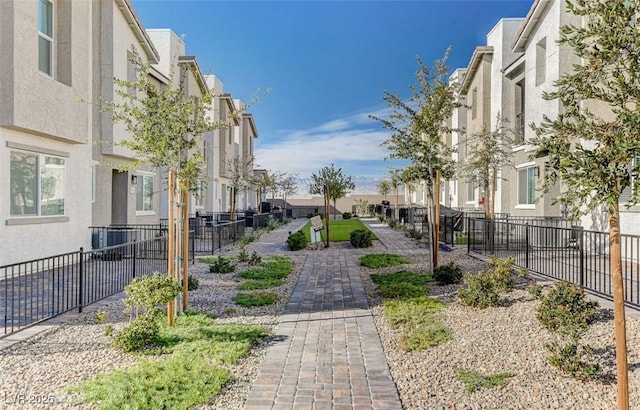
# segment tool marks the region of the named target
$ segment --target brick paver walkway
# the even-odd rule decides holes
[[[363,251],[335,247],[322,250],[309,252],[298,281],[276,332],[276,342],[269,349],[244,409],[402,409],[401,402],[389,370],[381,344],[358,272],[357,257]],[[401,247],[404,253],[425,252],[401,234],[397,238],[395,232],[388,228],[373,226],[377,234],[387,249]]]

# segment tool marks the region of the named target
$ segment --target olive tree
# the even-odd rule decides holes
[[[442,59],[435,61],[433,67],[426,67],[420,57],[416,57],[418,69],[415,75],[415,83],[410,86],[410,97],[405,100],[396,92],[384,91],[383,97],[392,111],[388,118],[370,116],[381,123],[384,128],[390,131],[391,135],[383,144],[390,150],[390,158],[409,159],[419,178],[425,182],[428,202],[429,222],[431,226],[431,240],[433,260],[433,267],[438,265],[439,195],[434,194],[439,188],[441,177],[448,179],[453,175],[455,163],[452,155],[454,150],[448,146],[442,137],[453,130],[446,124],[455,109],[462,105],[456,98],[458,85],[449,81],[446,61],[450,51],[449,48]]]
[[[532,125],[536,135],[532,142],[536,147],[536,155],[548,155],[543,184],[544,191],[559,183],[567,187],[556,200],[568,207],[571,217],[575,218],[598,209],[605,209],[608,214],[611,276],[613,292],[617,372],[618,409],[629,409],[626,330],[621,252],[620,211],[621,194],[631,190],[626,207],[639,203],[640,187],[640,140],[637,133],[640,128],[640,59],[640,26],[637,21],[640,14],[640,2],[636,0],[615,1],[573,0],[567,2],[568,10],[582,19],[582,25],[566,25],[562,27],[559,43],[570,47],[581,62],[555,82],[554,91],[544,94],[545,100],[559,100],[563,109],[556,119],[545,117],[541,123]]]

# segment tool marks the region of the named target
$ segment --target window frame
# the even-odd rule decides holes
[[[156,211],[154,201],[155,203],[155,175],[150,173],[136,173],[137,178],[136,191],[136,215],[155,215]],[[151,184],[151,190],[149,203],[150,205],[150,209],[145,209],[145,189],[146,181],[149,181]],[[142,192],[142,196],[139,197],[140,192]],[[140,204],[139,199],[141,199]]]
[[[516,207],[518,209],[535,209],[536,201],[537,177],[535,174],[535,170],[536,166],[534,162],[520,165],[516,168],[517,174],[517,184]],[[527,197],[526,202],[521,202],[521,191],[522,187],[521,178],[521,172],[526,172],[526,195]],[[529,184],[530,182],[533,182],[533,192]]]
[[[11,185],[12,182],[11,173],[11,165],[13,161],[11,157],[13,153],[35,157],[35,168],[34,172],[35,186],[32,198],[34,213],[13,213],[11,202],[11,190],[9,194],[10,207],[9,205],[9,217],[12,219],[18,219],[35,218],[39,219],[46,218],[51,218],[66,217],[67,213],[67,188],[67,164],[66,157],[62,155],[56,155],[51,153],[39,152],[28,150],[23,150],[12,148],[9,152],[10,158],[9,162],[10,166],[9,175]],[[62,213],[48,214],[43,214],[43,172],[46,165],[46,158],[50,158],[58,160],[62,162],[62,175],[61,179],[62,189]],[[50,198],[56,200],[59,198]]]
[[[51,78],[55,78],[55,34],[55,4],[53,0],[38,0],[38,72]],[[49,61],[49,72],[43,71],[40,62],[40,39],[47,41],[49,45],[49,55],[48,53]],[[45,4],[49,4],[51,12],[49,24],[50,26],[51,36],[42,31],[44,18],[43,17]]]

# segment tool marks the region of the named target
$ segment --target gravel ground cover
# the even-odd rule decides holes
[[[92,378],[97,374],[121,367],[134,365],[140,358],[111,348],[110,339],[104,334],[108,325],[112,325],[116,330],[125,325],[130,317],[123,313],[124,305],[120,302],[112,302],[99,309],[108,313],[107,319],[102,323],[97,323],[95,312],[78,315],[69,321],[12,346],[0,352],[0,409],[47,409],[90,408],[85,405],[74,405],[75,395],[64,388]],[[200,285],[198,290],[190,292],[190,310],[204,311],[215,315],[218,323],[262,325],[273,331],[279,322],[280,316],[299,275],[305,256],[293,254],[293,273],[286,278],[283,285],[271,290],[279,295],[279,300],[273,305],[255,308],[245,308],[236,305],[232,300],[237,292],[236,285],[244,280],[237,275],[248,266],[240,264],[232,274],[209,273],[208,265],[196,262],[190,269],[190,274],[199,279]],[[249,356],[230,367],[234,380],[210,403],[197,407],[203,409],[241,409],[271,340],[267,339],[252,350]],[[263,260],[269,255],[263,255]]]
[[[398,334],[388,324],[383,314],[382,301],[377,295],[369,275],[376,270],[361,267],[361,275],[390,369],[397,386],[405,409],[616,409],[616,385],[610,382],[615,379],[615,349],[613,315],[610,309],[599,309],[597,321],[590,328],[582,342],[594,347],[598,355],[598,363],[603,367],[604,381],[583,382],[575,380],[549,365],[544,344],[555,340],[553,335],[544,329],[535,318],[535,311],[540,302],[532,298],[525,289],[522,280],[520,288],[507,295],[504,306],[479,310],[460,305],[455,298],[457,285],[441,286],[431,284],[431,295],[448,303],[448,307],[442,312],[444,323],[451,329],[452,340],[426,350],[406,353],[398,346]],[[631,408],[640,408],[640,326],[635,318],[627,318],[627,326],[630,372],[629,376]],[[455,379],[455,367],[475,370],[485,374],[512,373],[505,387],[476,390],[472,393],[467,392],[463,383]],[[485,263],[466,255],[462,249],[449,253],[441,253],[442,264],[453,260],[467,271],[477,272],[485,269]],[[417,271],[423,270],[420,258],[409,256],[410,264],[399,267],[383,268],[383,272],[394,272],[400,268]]]

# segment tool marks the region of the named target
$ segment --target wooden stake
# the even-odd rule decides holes
[[[188,274],[189,251],[189,198],[189,182],[185,180],[182,192],[182,199],[183,207],[182,211],[183,219],[182,252],[183,288],[182,308],[183,312],[188,310],[188,280],[189,272]]]

